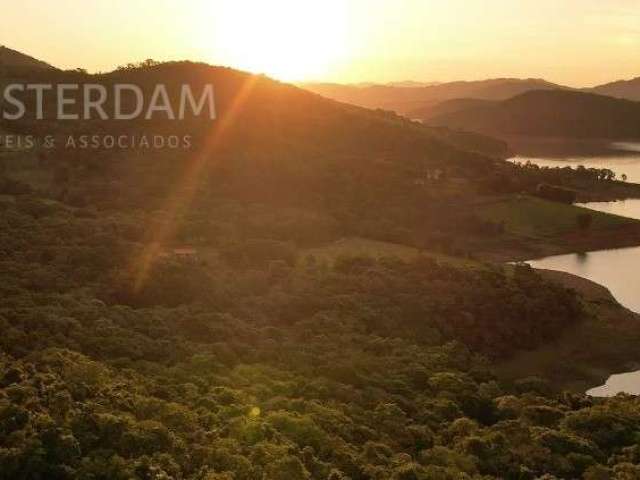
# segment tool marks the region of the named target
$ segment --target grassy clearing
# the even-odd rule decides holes
[[[427,251],[404,245],[388,242],[379,241],[358,237],[347,237],[323,246],[304,249],[300,250],[300,258],[303,259],[310,255],[321,261],[332,262],[338,257],[342,255],[366,255],[377,258],[393,256],[405,260],[410,260],[422,255],[446,263],[458,266],[478,266],[478,264],[470,260],[452,257],[443,254]]]
[[[537,238],[558,236],[579,230],[577,219],[580,214],[590,213],[593,218],[592,230],[604,230],[638,222],[629,218],[606,214],[583,208],[544,200],[527,196],[518,196],[508,198],[488,204],[482,205],[477,213],[483,218],[495,222],[502,222],[508,232],[521,236]]]

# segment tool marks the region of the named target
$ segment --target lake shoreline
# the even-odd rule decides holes
[[[601,201],[611,201],[640,198],[640,139],[615,140],[611,139],[576,139],[541,137],[512,136],[504,139],[508,144],[512,154],[506,161],[513,163],[530,163],[547,168],[576,168],[580,166],[587,168],[610,169],[617,175],[613,181],[595,182],[587,188],[576,188],[577,201],[581,203]]]
[[[606,391],[606,387],[612,376],[630,374],[640,370],[640,351],[635,347],[640,339],[640,315],[621,304],[606,285],[563,270],[553,270],[537,267],[535,271],[548,280],[578,293],[585,306],[586,318],[578,325],[572,327],[547,344],[531,352],[521,352],[513,358],[495,366],[499,378],[510,380],[523,376],[538,376],[550,379],[551,385],[558,390],[568,390],[583,394],[590,391]],[[615,228],[580,232],[574,232],[548,238],[528,238],[523,243],[525,247],[488,255],[492,261],[514,262],[539,260],[550,257],[640,247],[640,223],[633,221]]]
[[[609,187],[611,187],[603,191],[593,192],[578,191],[576,197],[576,203],[603,202],[614,202],[640,198],[640,184],[632,183],[628,183],[620,181],[613,181]]]
[[[582,297],[587,316],[581,323],[566,330],[556,339],[534,350],[521,352],[508,360],[494,365],[495,372],[498,378],[509,381],[528,376],[538,376],[549,379],[554,388],[583,394],[588,390],[605,384],[610,376],[637,370],[640,365],[640,351],[635,347],[640,339],[640,314],[635,313],[618,303],[607,287],[582,277],[558,270],[535,269],[536,272],[549,281],[574,290]]]
[[[582,232],[571,232],[562,236],[545,239],[527,239],[527,244],[509,246],[504,248],[497,248],[479,254],[480,259],[498,263],[521,262],[559,255],[585,253],[601,250],[610,250],[640,246],[640,222],[634,222],[614,228],[605,230]]]

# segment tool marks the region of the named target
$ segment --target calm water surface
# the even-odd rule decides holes
[[[534,267],[565,271],[588,279],[607,287],[620,303],[640,314],[640,281],[636,287],[637,272],[640,272],[640,247],[598,251],[584,254],[574,254],[555,256],[529,262]],[[574,157],[567,155],[560,157],[549,157],[515,156],[511,161],[530,161],[542,166],[575,166],[582,165],[586,167],[609,168],[613,170],[619,175],[626,173],[630,181],[640,182],[640,143],[619,142],[610,144],[611,154],[600,153],[596,156],[586,156]],[[592,202],[577,205],[603,212],[633,218],[640,219],[640,199],[629,199],[624,201],[604,202]]]
[[[626,173],[628,182],[636,183],[640,183],[640,143],[626,142],[615,142],[593,155],[582,153],[579,155],[572,155],[566,152],[552,154],[548,153],[539,155],[533,154],[519,154],[508,160],[515,162],[525,163],[529,161],[540,166],[549,167],[576,167],[581,165],[587,168],[607,168],[613,170],[616,174],[618,179],[621,179],[622,175]]]
[[[567,272],[593,281],[607,287],[619,302],[631,310],[640,313],[640,282],[638,282],[640,269],[640,247],[625,248],[554,256],[527,262],[535,268],[557,270]]]
[[[607,202],[598,202],[578,203],[575,205],[606,213],[632,218],[640,219],[640,199],[627,199],[627,200]]]
[[[529,262],[533,267],[563,271],[591,280],[607,287],[619,302],[631,310],[640,313],[640,247],[596,251],[588,253],[553,256]],[[582,165],[588,168],[608,168],[616,172],[619,179],[625,173],[629,182],[640,183],[640,143],[619,143],[611,146],[618,150],[625,150],[625,153],[605,154],[594,156],[572,156],[568,155],[557,158],[541,157],[525,155],[516,156],[511,161],[523,162],[530,161],[541,166],[557,167]],[[610,396],[623,392],[640,396],[640,370],[610,376],[605,385],[596,387],[588,391],[588,395],[601,397]],[[607,202],[593,202],[577,205],[606,213],[640,219],[640,199],[630,199],[625,201]]]
[[[609,397],[614,396],[619,393],[626,393],[634,395],[640,395],[640,371],[636,371],[622,374],[611,375],[604,385],[590,389],[586,393],[591,396],[598,397]]]
[[[607,287],[619,302],[631,310],[640,313],[640,284],[639,280],[640,264],[640,246],[621,249],[605,250],[581,254],[575,254],[554,256],[528,262],[534,267],[568,272],[578,276],[586,278]],[[622,392],[640,396],[640,371],[609,376],[606,384],[587,391],[588,396],[612,396]]]

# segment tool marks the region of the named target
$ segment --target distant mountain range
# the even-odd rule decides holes
[[[390,82],[382,85],[384,86],[404,88],[413,88],[428,87],[438,85],[442,82],[429,82],[407,81],[400,81],[398,82]],[[378,84],[371,84],[374,85],[380,85]]]
[[[419,120],[431,126],[478,132],[504,139],[514,135],[535,137],[546,136],[573,138],[630,139],[640,138],[640,102],[640,77],[634,79],[613,82],[591,88],[577,89],[549,82],[542,79],[496,79],[480,81],[456,82],[417,86],[380,85],[366,86],[327,84],[307,84],[305,87],[325,96],[344,102],[371,108],[377,108],[394,111],[409,118]]]
[[[0,45],[0,68],[5,67],[43,68],[50,69],[54,68],[49,64],[22,53]]]
[[[593,92],[614,97],[637,101],[640,101],[640,77],[629,80],[623,80],[610,83],[596,87],[591,89]]]
[[[505,100],[529,91],[538,90],[560,90],[599,94],[626,100],[640,101],[640,77],[630,80],[621,80],[590,88],[578,89],[552,83],[542,79],[523,79],[505,78],[476,81],[461,81],[442,83],[434,83],[402,82],[383,85],[364,84],[352,85],[321,83],[309,83],[300,85],[307,89],[336,100],[369,108],[391,110],[408,117],[423,120],[466,107],[475,102],[485,100],[496,101]]]
[[[506,100],[492,101],[469,99],[451,101],[442,103],[436,108],[424,113],[423,121],[427,124],[484,133],[500,137],[515,135],[577,138],[628,139],[640,138],[640,103],[586,92],[563,90],[537,90],[527,92]]]
[[[407,82],[402,82],[401,86],[392,84],[363,86],[359,85],[346,85],[326,83],[305,83],[302,87],[327,97],[343,102],[374,109],[378,108],[395,111],[400,114],[406,115],[410,112],[431,107],[445,101],[461,98],[470,98],[490,100],[503,100],[531,90],[550,89],[569,89],[566,87],[551,83],[541,79],[518,79],[504,78],[479,81],[462,81],[443,83],[413,85]]]
[[[591,137],[621,139],[640,138],[640,102],[640,77],[634,79],[618,81],[591,88],[575,89],[536,78],[523,79],[503,78],[478,81],[460,81],[444,83],[431,83],[407,81],[384,84],[371,84],[345,85],[329,83],[307,83],[300,86],[334,100],[367,108],[389,110],[434,127],[444,127],[451,130],[436,129],[430,131],[431,137],[467,150],[500,155],[503,150],[503,144],[478,135],[474,137],[456,130],[486,134],[503,139],[511,135],[568,137],[573,138]],[[9,48],[0,46],[0,68],[31,68],[55,70],[50,64]]]

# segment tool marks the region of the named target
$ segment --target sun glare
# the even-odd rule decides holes
[[[348,48],[347,28],[348,14],[345,2],[338,0],[325,0],[321,2],[304,2],[296,0],[255,1],[241,0],[217,5],[212,13],[215,19],[214,36],[216,57],[213,61],[257,73],[263,73],[287,81],[305,80],[329,74],[345,56]]]

